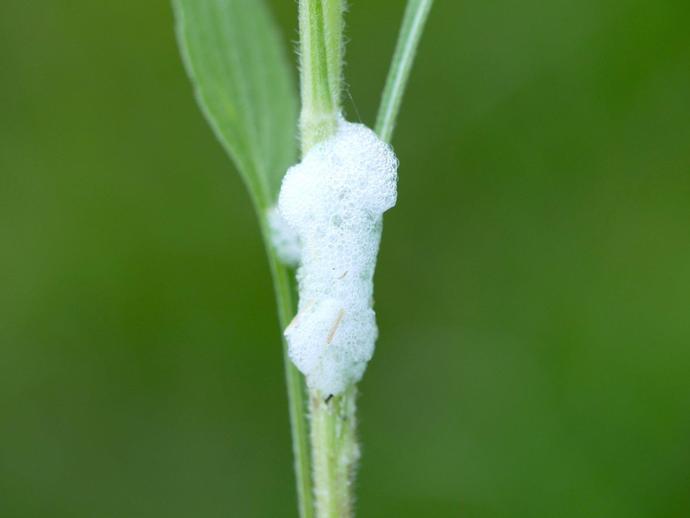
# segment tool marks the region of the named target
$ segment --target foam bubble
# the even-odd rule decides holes
[[[395,205],[398,162],[391,148],[366,126],[341,120],[336,135],[312,148],[300,163],[290,168],[284,177],[278,204],[280,214],[297,235],[301,244],[300,265],[297,274],[300,296],[298,314],[285,331],[289,356],[301,372],[305,374],[309,386],[326,394],[338,394],[360,379],[373,352],[378,332],[373,307],[373,277],[381,234],[383,212]]]
[[[267,209],[267,222],[269,227],[271,242],[280,261],[289,266],[294,266],[298,264],[301,256],[301,246],[299,238],[296,232],[287,223],[276,206]]]

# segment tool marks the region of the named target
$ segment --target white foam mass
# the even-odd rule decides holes
[[[275,250],[280,261],[287,265],[294,266],[298,264],[301,256],[301,247],[298,235],[287,223],[275,205],[267,210],[267,220],[270,233],[271,243]]]
[[[285,331],[289,356],[300,371],[306,375],[308,385],[324,394],[338,394],[360,379],[373,353],[378,332],[373,307],[373,277],[381,234],[383,212],[395,205],[398,162],[391,148],[366,126],[341,120],[336,135],[312,148],[300,163],[290,168],[283,179],[278,206],[281,215],[298,236],[301,244],[301,257],[297,277],[299,285],[299,306],[297,315]]]

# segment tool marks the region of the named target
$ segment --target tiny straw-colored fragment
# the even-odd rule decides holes
[[[345,313],[345,309],[340,309],[338,313],[338,315],[328,336],[327,340],[327,344],[331,343],[338,328],[343,317]]]

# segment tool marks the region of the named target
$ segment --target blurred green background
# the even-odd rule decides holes
[[[361,386],[360,410],[363,456],[358,484],[359,517],[688,517],[690,511],[690,4],[686,0],[438,1],[431,15],[393,143],[401,161],[399,206],[387,214],[376,288],[381,340]],[[199,113],[177,53],[171,11],[166,1],[4,0],[0,5],[0,516],[4,518],[291,517],[296,515],[281,353],[269,274],[253,213],[243,185]],[[350,118],[372,124],[403,7],[402,1],[350,0],[347,80],[354,103],[346,103]],[[288,46],[297,39],[294,1],[272,0]]]

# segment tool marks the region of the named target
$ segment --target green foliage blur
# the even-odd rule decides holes
[[[690,4],[686,0],[438,1],[433,9],[393,141],[401,162],[398,206],[387,215],[375,290],[380,336],[376,354],[361,384],[360,425],[363,455],[357,489],[360,518],[409,517],[688,517],[690,510]],[[296,512],[279,332],[264,249],[244,186],[199,112],[178,55],[167,1],[2,0],[0,8],[0,518],[294,517]],[[404,2],[351,0],[348,16],[348,118],[372,125]],[[296,3],[272,0],[288,46],[296,41]]]

